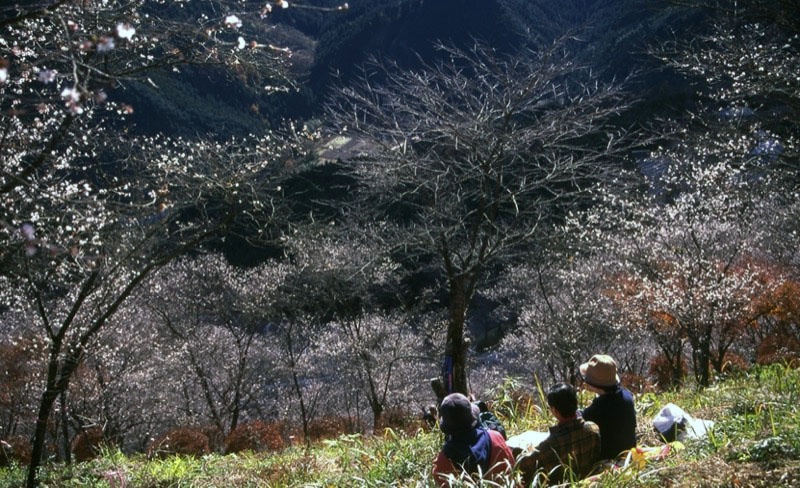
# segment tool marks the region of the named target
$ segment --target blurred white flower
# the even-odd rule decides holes
[[[74,87],[70,88],[66,88],[62,91],[61,96],[66,102],[66,106],[71,114],[78,115],[83,113],[83,107],[79,103],[81,95],[79,91]]]
[[[56,77],[58,72],[55,70],[43,70],[39,73],[38,80],[43,83],[50,83],[54,81]]]
[[[71,102],[76,102],[80,100],[80,92],[74,87],[70,88],[64,88],[61,93],[61,97],[66,100],[64,101]]]
[[[7,79],[8,77],[8,73],[7,68],[0,68],[0,83],[4,83]]]
[[[272,5],[270,4],[266,4],[262,9],[260,13],[260,16],[262,19],[266,17],[266,15],[270,13],[272,10]]]
[[[102,53],[103,52],[107,52],[113,50],[115,46],[113,38],[108,36],[102,36],[97,44],[97,51]]]
[[[246,43],[243,37],[239,35],[238,40],[237,49],[244,49],[246,45]]]
[[[31,224],[27,223],[21,226],[20,231],[25,239],[29,240],[33,240],[35,236],[35,232],[34,228]]]
[[[288,1],[284,0],[280,2],[280,6],[284,9],[285,9],[289,7],[289,5]]]
[[[131,40],[136,32],[134,28],[128,24],[119,23],[116,28],[117,36],[122,39],[126,39]]]
[[[242,23],[240,19],[235,15],[230,15],[226,17],[224,22],[226,26],[236,28],[242,27]]]

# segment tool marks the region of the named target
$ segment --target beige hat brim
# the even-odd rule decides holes
[[[602,384],[592,381],[588,377],[587,379],[586,373],[588,369],[589,363],[582,363],[579,367],[579,371],[581,376],[585,382],[597,387],[606,387],[615,386],[621,382],[619,375],[615,373],[615,382],[610,384]]]

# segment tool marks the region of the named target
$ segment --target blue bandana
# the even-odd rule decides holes
[[[443,451],[445,455],[456,466],[462,466],[467,473],[474,474],[478,472],[479,465],[483,473],[487,472],[489,468],[491,443],[489,434],[485,428],[477,427],[468,431],[447,436],[443,446]]]

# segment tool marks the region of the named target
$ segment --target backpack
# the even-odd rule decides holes
[[[480,411],[478,420],[484,428],[494,430],[500,433],[504,439],[507,439],[506,431],[497,417],[491,412],[483,401],[479,401],[477,405]]]

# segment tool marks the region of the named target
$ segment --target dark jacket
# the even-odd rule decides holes
[[[590,405],[582,411],[582,418],[595,423],[599,426],[601,439],[601,450],[600,454],[602,459],[614,459],[622,452],[636,446],[636,417],[632,393],[620,385],[596,397]]]

